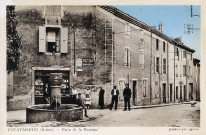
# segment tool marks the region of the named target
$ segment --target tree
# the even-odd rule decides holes
[[[8,74],[13,71],[18,70],[20,58],[21,48],[21,39],[18,34],[16,28],[17,27],[16,12],[13,10],[15,10],[15,6],[7,6],[6,9],[7,14],[6,19],[6,27],[7,45],[7,72]]]

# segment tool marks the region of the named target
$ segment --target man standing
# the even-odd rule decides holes
[[[112,102],[110,106],[110,110],[112,110],[114,102],[115,102],[115,112],[117,108],[118,100],[119,90],[116,89],[116,86],[114,86],[114,88],[111,92],[112,98]]]
[[[123,92],[124,100],[124,107],[125,105],[124,110],[125,112],[127,109],[127,103],[128,105],[128,109],[130,112],[130,103],[131,93],[131,89],[130,89],[128,84],[126,84],[126,87]]]
[[[99,95],[99,105],[101,108],[102,110],[104,107],[104,94],[105,92],[103,88],[102,87],[98,87],[100,88]]]

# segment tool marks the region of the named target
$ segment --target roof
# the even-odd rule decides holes
[[[112,6],[110,6],[100,5],[99,7],[103,9],[120,18],[130,23],[139,27],[140,27],[140,28],[153,33],[161,38],[178,47],[183,48],[188,51],[193,52],[191,53],[195,52],[195,50],[190,48],[185,45],[179,43],[173,39],[169,38],[168,36],[157,30],[145,23],[135,18]]]

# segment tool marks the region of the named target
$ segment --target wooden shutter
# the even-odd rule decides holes
[[[51,5],[47,6],[46,7],[45,13],[46,12],[45,14],[49,16],[52,16],[53,14],[53,6],[49,6]]]
[[[61,6],[53,6],[53,15],[56,16],[60,16],[61,14]]]
[[[144,68],[144,50],[143,49],[139,49],[139,64],[140,68]]]
[[[11,73],[7,74],[7,97],[13,97],[13,72],[9,72]]]
[[[39,52],[45,52],[46,50],[46,31],[45,26],[39,26]]]
[[[131,55],[130,57],[131,53],[130,55],[130,49],[128,47],[128,62],[129,68],[131,66],[130,63],[131,65],[130,61],[132,61],[130,59]]]
[[[156,57],[154,55],[154,73],[156,73]]]
[[[61,53],[68,53],[68,29],[66,28],[61,28]]]

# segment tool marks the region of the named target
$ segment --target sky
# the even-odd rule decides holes
[[[128,14],[147,24],[151,26],[156,26],[156,29],[158,29],[158,26],[161,21],[163,24],[163,33],[169,37],[171,38],[182,37],[182,40],[183,44],[195,50],[195,52],[193,56],[194,58],[201,59],[201,51],[200,47],[201,41],[201,31],[200,10],[200,6],[192,6],[192,11],[193,15],[200,15],[191,17],[191,5],[165,6],[153,6],[149,6],[129,5],[125,6],[119,5],[117,6],[113,6]],[[193,25],[193,28],[198,28],[195,30],[191,31],[188,33],[187,25]]]

